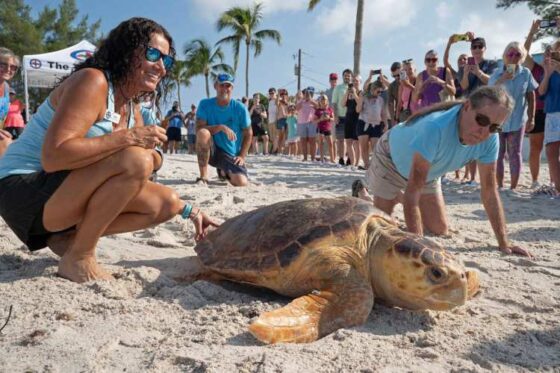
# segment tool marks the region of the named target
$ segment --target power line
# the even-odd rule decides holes
[[[302,76],[306,78],[307,79],[311,80],[311,81],[316,83],[323,87],[327,87],[327,85],[322,82],[319,81],[315,79],[302,74]]]

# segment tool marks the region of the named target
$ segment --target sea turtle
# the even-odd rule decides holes
[[[287,201],[256,209],[228,220],[195,246],[195,250],[203,266],[198,278],[238,282],[271,289],[276,292],[296,299],[284,307],[262,314],[249,327],[249,331],[259,340],[266,343],[291,342],[301,343],[314,341],[340,328],[359,325],[365,322],[374,304],[374,297],[387,304],[413,310],[447,310],[464,304],[466,300],[478,291],[478,278],[476,272],[466,271],[464,266],[434,241],[400,230],[391,218],[368,202],[352,197],[339,197]]]

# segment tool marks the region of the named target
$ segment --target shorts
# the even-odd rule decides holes
[[[166,135],[168,139],[168,141],[178,141],[178,142],[182,141],[181,134],[181,128],[177,127],[168,127],[166,131]]]
[[[23,127],[6,127],[5,130],[6,131],[10,133],[12,137],[12,140],[15,140],[20,136],[24,129]]]
[[[390,130],[384,134],[376,144],[368,170],[366,172],[366,182],[369,190],[375,197],[379,197],[388,200],[394,200],[400,193],[404,193],[408,182],[397,170],[391,158],[389,143]],[[432,194],[441,193],[441,178],[426,183],[421,194]]]
[[[546,113],[541,109],[538,110],[537,111],[536,109],[534,121],[535,119],[535,125],[532,131],[526,133],[531,134],[543,133],[545,130],[545,123]]]
[[[255,137],[255,138],[268,135],[268,131],[265,129],[260,125],[255,124],[251,124],[252,131],[253,133],[253,137]]]
[[[331,136],[333,131],[329,130],[324,129],[326,130],[319,129],[319,134],[326,136]]]
[[[560,112],[556,112],[554,113],[547,113],[545,123],[544,140],[544,144],[547,145],[547,144],[560,141]]]
[[[356,116],[352,115],[350,116],[346,116],[345,124],[344,129],[344,139],[350,139],[357,140],[357,129],[358,119]]]
[[[187,140],[188,144],[191,144],[192,145],[196,143],[196,135],[194,134],[188,134],[187,136]]]
[[[345,118],[346,117],[338,117],[338,122],[335,127],[335,131],[336,139],[341,140],[345,139],[344,138]]]
[[[245,166],[237,165],[234,161],[234,157],[224,151],[218,147],[214,146],[209,162],[210,165],[225,172],[227,176],[228,173],[235,174],[243,174],[247,178],[247,170]]]
[[[43,248],[47,246],[47,240],[54,232],[47,231],[43,224],[43,218],[44,206],[70,173],[70,171],[60,171],[52,173],[47,173],[42,171],[29,174],[11,175],[0,180],[0,214],[7,224],[22,242],[26,244],[31,251],[35,251]],[[75,229],[71,227],[66,230]]]
[[[283,130],[287,129],[287,119],[285,118],[281,118],[277,120],[276,124],[276,128],[279,130]]]
[[[363,120],[359,120],[358,122],[357,129],[357,135],[358,137],[363,136],[367,136],[370,138],[380,138],[383,134],[383,129],[384,125],[380,124],[375,125],[370,123],[366,124]],[[367,130],[366,128],[367,125]]]
[[[297,132],[299,138],[300,136],[300,139],[307,138],[315,138],[317,134],[317,124],[310,122],[309,123],[305,123],[299,124],[298,122],[297,128]]]

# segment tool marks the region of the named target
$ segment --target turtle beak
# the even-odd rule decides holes
[[[430,305],[428,308],[435,310],[448,310],[465,304],[468,296],[468,288],[466,276],[461,278],[456,278],[451,282],[442,286],[430,295],[427,300]]]

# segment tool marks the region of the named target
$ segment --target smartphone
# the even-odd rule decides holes
[[[467,41],[469,40],[469,36],[466,34],[456,34],[455,36],[455,40],[458,41]]]
[[[508,73],[513,74],[515,73],[516,65],[514,64],[507,64],[506,69],[506,70]]]
[[[352,89],[353,87],[353,83],[349,83],[348,85],[348,89]]]
[[[476,65],[476,63],[474,57],[468,57],[467,62],[468,65]]]
[[[560,62],[560,51],[555,51],[551,52],[551,58],[555,60]]]
[[[402,80],[406,80],[407,78],[407,74],[405,70],[401,70],[400,73],[400,79]]]
[[[375,70],[371,70],[371,74],[376,75],[380,74],[381,73],[381,69],[373,69]]]
[[[557,24],[556,20],[541,20],[540,23],[540,28],[542,29],[547,28],[551,28],[556,26]]]

